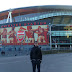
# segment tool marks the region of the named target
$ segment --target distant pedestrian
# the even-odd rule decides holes
[[[41,50],[38,46],[38,43],[36,42],[35,41],[34,46],[31,50],[30,55],[31,63],[32,61],[33,72],[36,72],[36,66],[38,71],[39,72],[40,72],[40,66],[42,59],[42,54]]]
[[[16,48],[15,46],[15,50],[16,52]]]

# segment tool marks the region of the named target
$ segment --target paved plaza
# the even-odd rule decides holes
[[[43,58],[41,66],[41,72],[72,72],[72,53],[66,53],[62,54],[55,54],[43,55]],[[1,57],[0,60],[0,72],[32,72],[32,65],[31,64],[29,55],[23,55],[25,56],[21,56],[7,57]]]

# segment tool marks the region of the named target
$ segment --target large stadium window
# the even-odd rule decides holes
[[[52,26],[52,31],[66,31],[69,30],[67,31],[72,30],[72,27],[70,26],[59,26],[61,25],[53,27]]]
[[[62,31],[60,30],[65,30],[64,27],[66,26],[54,26],[56,27],[52,27],[52,31],[60,31],[58,30]]]

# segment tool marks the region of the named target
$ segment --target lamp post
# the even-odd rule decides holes
[[[54,25],[50,23],[49,22],[50,30],[50,51],[52,47],[51,35],[52,34],[51,29],[52,26],[56,26]]]
[[[52,47],[51,36],[51,26],[53,25],[50,25],[50,50]]]

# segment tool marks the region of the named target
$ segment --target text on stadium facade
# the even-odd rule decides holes
[[[21,22],[14,22],[12,23],[0,24],[1,29],[2,28],[11,27],[16,26],[14,27],[18,26],[22,26],[35,25],[45,25],[50,23],[50,21],[46,20],[47,21],[42,20],[44,21],[33,21]]]

